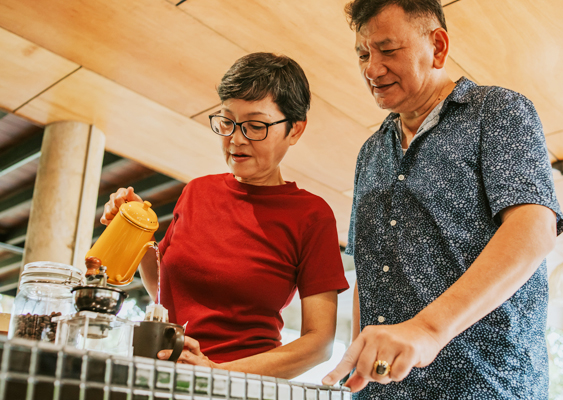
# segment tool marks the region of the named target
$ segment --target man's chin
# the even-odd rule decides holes
[[[392,112],[394,112],[393,109],[394,104],[387,99],[375,97],[375,100],[376,104],[380,109],[385,110]]]

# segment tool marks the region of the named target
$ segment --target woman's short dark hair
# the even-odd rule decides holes
[[[358,31],[372,18],[380,14],[385,7],[393,5],[400,6],[409,17],[420,18],[429,17],[438,21],[443,29],[447,31],[445,18],[440,0],[353,0],[345,6],[345,9],[351,29]]]
[[[306,120],[306,115],[310,107],[311,94],[308,81],[304,72],[297,62],[286,56],[263,52],[258,52],[246,55],[237,60],[224,75],[217,89],[221,102],[231,99],[240,99],[248,101],[259,101],[270,95],[288,121],[287,134],[291,129],[294,122]]]

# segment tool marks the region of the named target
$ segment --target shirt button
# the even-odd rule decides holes
[[[382,323],[386,320],[385,319],[383,316],[379,316],[378,318],[378,322],[381,323]]]
[[[398,178],[401,182],[402,181],[405,179],[405,176],[401,174],[401,175],[398,176]]]
[[[384,272],[388,272],[389,270],[389,266],[385,265],[384,267],[383,265],[383,270]]]
[[[391,226],[395,226],[397,223],[397,221],[393,220],[391,220],[390,223]]]

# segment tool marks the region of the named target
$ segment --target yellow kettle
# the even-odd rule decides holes
[[[130,283],[133,279],[134,274],[147,249],[154,246],[157,242],[151,241],[154,233],[158,228],[157,216],[151,208],[151,203],[145,201],[144,203],[136,202],[128,202],[121,205],[118,213],[107,227],[91,249],[86,253],[86,257],[95,257],[99,259],[102,265],[107,268],[106,272],[108,277],[107,282],[113,285],[125,285]]]

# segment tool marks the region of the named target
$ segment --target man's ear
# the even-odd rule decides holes
[[[296,144],[303,134],[307,124],[307,120],[303,121],[298,121],[294,122],[292,128],[288,134],[290,142],[290,146]]]
[[[433,67],[437,69],[442,69],[445,65],[449,51],[449,34],[441,27],[436,29],[431,33],[433,41],[434,49],[434,58]]]

